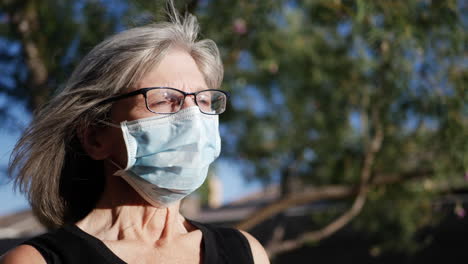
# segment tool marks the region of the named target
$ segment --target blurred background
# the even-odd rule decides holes
[[[199,191],[184,201],[183,210],[187,217],[201,221],[239,227],[250,232],[264,245],[273,263],[353,262],[370,263],[452,263],[466,261],[468,254],[468,113],[468,0],[394,0],[388,1],[352,0],[236,0],[177,0],[176,5],[182,14],[187,11],[196,15],[201,25],[201,38],[211,38],[219,45],[225,67],[223,88],[233,93],[228,111],[221,116],[222,154],[209,173],[209,179]],[[111,34],[133,27],[167,19],[164,13],[164,1],[96,0],[0,0],[0,254],[23,239],[45,231],[30,213],[25,196],[13,192],[13,184],[7,170],[10,151],[23,130],[34,116],[34,111],[61,89],[77,62],[95,45]]]

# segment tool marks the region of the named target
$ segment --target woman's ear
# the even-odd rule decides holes
[[[109,142],[109,138],[105,136],[105,128],[101,128],[93,126],[90,126],[85,128],[78,131],[78,137],[84,150],[92,159],[97,160],[104,160],[110,156],[111,148]]]

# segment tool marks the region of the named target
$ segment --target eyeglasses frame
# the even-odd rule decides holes
[[[208,113],[202,111],[199,106],[196,98],[199,93],[210,91],[214,91],[223,93],[226,97],[227,100],[231,97],[229,92],[217,89],[207,89],[195,92],[189,93],[191,92],[185,92],[181,90],[171,87],[167,87],[161,86],[163,87],[151,87],[141,88],[137,90],[127,93],[111,97],[100,102],[98,105],[102,105],[106,104],[130,97],[141,94],[144,96],[146,108],[149,111],[156,114],[174,114],[180,111],[185,101],[185,98],[190,95],[193,95],[195,104],[199,107],[200,112],[204,114],[211,115],[219,115],[225,112],[224,111],[220,113],[216,114],[212,114]],[[169,113],[159,113],[152,110],[151,109],[148,104],[147,95],[148,91],[154,90],[157,89],[168,89],[176,91],[182,93],[184,96],[183,100],[181,100],[180,108],[177,112]]]

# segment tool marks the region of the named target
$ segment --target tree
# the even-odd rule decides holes
[[[349,202],[349,209],[337,213],[334,219],[327,218],[320,230],[307,232],[296,239],[283,241],[281,221],[278,225],[276,236],[266,247],[272,255],[301,246],[306,241],[320,240],[332,234],[359,215],[355,226],[387,235],[388,242],[381,241],[382,246],[403,247],[411,243],[412,234],[420,227],[431,222],[434,209],[430,206],[434,200],[455,188],[466,188],[463,176],[467,170],[468,145],[463,138],[467,135],[467,114],[466,68],[463,64],[466,23],[462,19],[463,3],[454,1],[435,2],[425,1],[265,1],[258,2],[240,1],[232,4],[222,1],[201,11],[203,25],[209,25],[207,34],[225,47],[226,85],[236,94],[226,130],[237,137],[229,146],[233,159],[246,165],[254,176],[268,179],[274,176],[280,176],[283,198],[258,212],[237,226],[248,229],[292,206],[323,200],[341,199]],[[382,205],[391,203],[392,211],[382,210]],[[391,230],[385,231],[385,226],[394,226]],[[217,17],[222,19],[216,26]]]
[[[328,200],[331,210],[326,214],[313,214],[313,226],[322,225],[320,229],[307,231],[302,236],[289,240],[283,238],[281,216],[277,220],[276,234],[266,246],[271,256],[299,247],[308,241],[318,241],[334,233],[352,221],[355,228],[385,235],[386,241],[377,239],[379,247],[400,248],[411,244],[413,234],[421,227],[435,221],[433,201],[455,189],[468,187],[462,176],[468,172],[468,124],[467,113],[466,24],[463,14],[467,7],[464,1],[427,1],[409,0],[379,1],[351,0],[331,1],[322,0],[300,1],[195,1],[177,1],[180,10],[189,10],[198,16],[202,26],[202,36],[214,39],[220,47],[225,65],[225,88],[233,92],[231,108],[222,118],[226,157],[245,168],[246,177],[262,179],[266,183],[278,177],[282,191],[281,199],[262,209],[241,223],[239,227],[249,229],[267,219],[281,214],[288,207]],[[160,3],[149,1],[113,1],[114,8],[97,1],[28,1],[2,0],[2,22],[0,26],[2,41],[8,44],[0,50],[0,65],[13,65],[7,80],[3,79],[0,92],[27,104],[31,112],[62,84],[79,58],[96,43],[121,28],[145,23],[163,15]],[[349,209],[335,211],[333,200],[339,201]],[[13,44],[19,45],[19,51],[8,49]]]

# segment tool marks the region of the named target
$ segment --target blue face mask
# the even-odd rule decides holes
[[[119,170],[114,174],[123,178],[148,202],[157,207],[165,206],[180,200],[200,187],[206,178],[209,166],[219,155],[221,146],[218,125],[218,116],[202,114],[197,107],[189,107],[174,114],[141,119],[130,121],[125,121],[120,124],[127,149],[127,164],[125,168]]]

